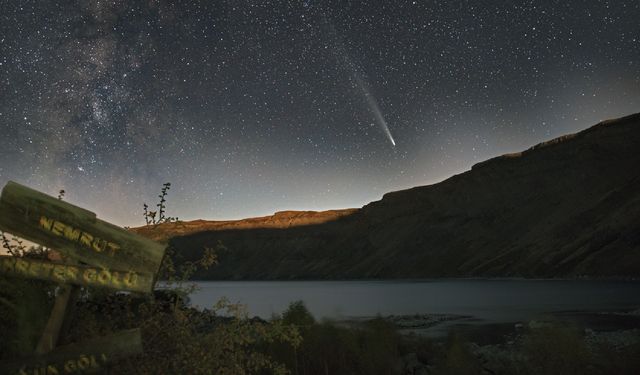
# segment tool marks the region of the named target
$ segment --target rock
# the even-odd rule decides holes
[[[628,312],[628,315],[636,316],[640,316],[640,309],[638,309]]]
[[[598,346],[604,346],[616,350],[620,350],[630,346],[640,344],[640,329],[632,329],[630,330],[623,330],[604,332],[595,332],[585,338],[588,345],[596,350],[598,349]]]
[[[413,315],[392,315],[382,318],[385,320],[393,324],[400,329],[423,329],[432,327],[442,322],[470,318],[467,316],[448,314],[417,314]]]

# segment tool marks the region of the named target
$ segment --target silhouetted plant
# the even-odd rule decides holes
[[[149,206],[145,203],[143,203],[143,216],[144,216],[146,225],[154,225],[169,222],[173,222],[178,221],[178,217],[169,217],[165,216],[166,210],[166,199],[172,183],[168,182],[162,185],[161,192],[158,196],[160,199],[156,206],[159,209],[156,211],[150,211]]]
[[[146,224],[146,225],[150,225],[152,223],[151,218],[151,216],[148,210],[148,205],[145,203],[143,203],[143,214]]]
[[[0,232],[1,242],[2,242],[2,246],[10,255],[15,256],[23,256],[30,253],[33,247],[29,248],[29,249],[25,246],[24,241],[20,238],[16,236],[12,236],[10,241],[4,232]]]
[[[14,245],[9,240],[4,232],[0,232],[1,236],[2,245],[3,247],[10,255],[17,256],[17,255],[14,249]]]
[[[161,194],[159,195],[160,201],[157,205],[157,206],[159,210],[159,215],[158,219],[160,223],[161,222],[165,219],[164,217],[166,200],[166,196],[170,187],[171,184],[168,182],[164,184],[161,190]]]

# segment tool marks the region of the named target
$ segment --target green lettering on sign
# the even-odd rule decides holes
[[[0,273],[21,277],[38,279],[50,281],[58,283],[68,283],[77,285],[103,287],[112,289],[147,293],[151,292],[153,285],[153,275],[131,271],[106,270],[87,266],[62,264],[39,260],[9,256],[0,256]]]
[[[59,374],[76,374],[101,371],[104,365],[129,356],[142,353],[142,342],[140,329],[130,329],[132,330],[121,331],[110,335],[88,340],[82,342],[59,347],[43,356],[23,358],[0,363],[0,374],[26,375]]]

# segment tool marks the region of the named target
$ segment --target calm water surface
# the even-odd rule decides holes
[[[285,310],[290,302],[302,299],[316,318],[331,318],[335,319],[387,315],[442,313],[468,315],[486,322],[507,322],[528,320],[545,313],[568,311],[597,311],[632,310],[640,308],[640,282],[605,281],[531,280],[495,280],[460,279],[456,280],[384,281],[236,281],[198,282],[199,290],[190,295],[192,305],[208,309],[221,297],[227,297],[230,301],[245,304],[251,316],[259,316],[266,319]]]

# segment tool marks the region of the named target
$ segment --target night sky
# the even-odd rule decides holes
[[[636,0],[596,1],[233,1],[43,1],[3,0],[0,4],[0,186],[11,179],[53,195],[65,188],[67,200],[96,212],[100,218],[122,225],[142,225],[142,202],[154,205],[163,182],[171,182],[167,212],[182,219],[227,219],[266,215],[282,209],[313,210],[362,206],[389,191],[433,183],[470,168],[475,163],[500,154],[521,150],[541,141],[588,127],[599,121],[640,111],[640,3]]]

